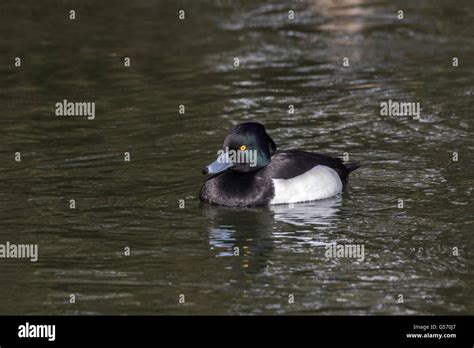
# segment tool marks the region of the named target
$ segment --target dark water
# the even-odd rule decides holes
[[[474,8],[472,1],[372,1],[362,0],[298,2],[214,1],[142,1],[114,1],[3,1],[0,5],[0,243],[38,243],[40,260],[0,259],[0,313],[73,314],[463,314],[474,313],[472,188],[473,184]],[[351,161],[361,161],[365,166],[353,173],[347,193],[327,201],[244,209],[209,207],[198,203],[202,167],[214,158],[230,126],[249,120],[263,122],[280,149],[297,148],[340,156],[347,152]],[[63,100],[96,102],[96,119],[55,116],[55,103]],[[380,103],[389,100],[421,103],[421,118],[380,116]],[[332,243],[365,245],[365,260],[325,258],[325,246]],[[76,9],[76,20],[69,20],[69,9]],[[131,67],[124,67],[123,57],[131,57]],[[185,20],[178,20],[179,9],[185,9]],[[21,67],[14,67],[14,57],[21,57]],[[452,67],[452,57],[459,57],[459,67]],[[69,199],[76,199],[76,209],[69,209]],[[21,162],[14,162],[15,152],[21,152]],[[178,304],[179,294],[185,294],[185,304]],[[399,10],[404,10],[404,20],[396,19]],[[344,56],[349,58],[350,67],[342,66]],[[287,18],[290,9],[295,11],[294,21]],[[180,104],[185,105],[185,115],[177,112]],[[131,162],[124,161],[124,152],[130,152]],[[131,256],[123,256],[125,247],[131,248]],[[76,295],[76,304],[69,303],[71,293]],[[295,114],[287,113],[290,104],[295,106]],[[239,57],[240,67],[234,67],[234,58]],[[237,246],[241,255],[232,255]]]

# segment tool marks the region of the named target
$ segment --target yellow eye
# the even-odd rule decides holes
[[[241,151],[245,151],[247,149],[246,145],[241,145],[240,150]]]

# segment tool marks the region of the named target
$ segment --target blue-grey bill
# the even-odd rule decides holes
[[[217,160],[213,162],[204,168],[205,175],[206,174],[214,174],[222,172],[230,168],[234,165],[232,161],[231,162],[229,158],[227,152],[225,152],[220,155],[217,159]]]

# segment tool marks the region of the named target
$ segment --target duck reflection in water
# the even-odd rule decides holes
[[[235,257],[235,267],[242,267],[251,272],[258,272],[267,266],[267,262],[274,250],[278,248],[289,249],[313,247],[321,247],[329,244],[328,237],[322,233],[318,235],[317,231],[323,232],[335,226],[342,202],[342,196],[337,196],[328,199],[304,203],[275,205],[265,207],[243,208],[231,208],[227,207],[203,205],[202,210],[208,217],[212,225],[209,230],[209,244],[211,249],[216,251],[216,257]],[[304,228],[311,226],[311,230]]]

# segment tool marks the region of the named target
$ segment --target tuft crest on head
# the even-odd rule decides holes
[[[258,170],[268,165],[271,160],[271,156],[276,152],[276,146],[271,137],[267,134],[264,126],[257,122],[246,122],[233,127],[229,132],[224,141],[223,148],[219,151],[217,160],[211,164],[204,168],[204,173],[219,173],[228,170],[240,172],[249,172]]]

